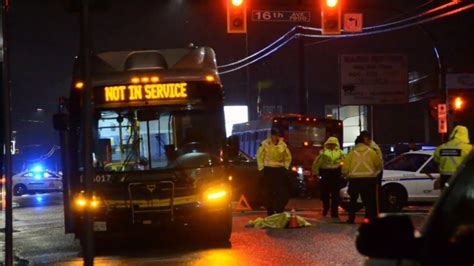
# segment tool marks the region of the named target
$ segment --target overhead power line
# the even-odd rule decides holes
[[[403,29],[434,21],[449,16],[474,8],[474,4],[468,4],[446,12],[432,16],[430,15],[441,10],[443,10],[457,4],[457,2],[450,2],[450,3],[434,8],[417,15],[398,21],[363,28],[366,32],[348,34],[334,35],[308,34],[306,33],[294,32],[298,29],[315,32],[321,32],[320,28],[309,27],[305,26],[298,26],[294,27],[267,46],[251,55],[237,61],[224,65],[218,67],[219,69],[233,66],[237,66],[235,67],[218,72],[222,75],[242,69],[272,54],[294,39],[302,37],[325,39],[312,44],[310,45],[318,44],[335,39],[355,37],[361,37],[389,32]],[[407,23],[405,22],[417,20],[416,22]]]

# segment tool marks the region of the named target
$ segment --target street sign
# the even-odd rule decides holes
[[[340,101],[342,105],[367,105],[390,104],[399,104],[408,102],[408,81],[407,60],[405,55],[399,54],[350,54],[350,55],[340,55]]]
[[[438,113],[438,131],[440,134],[444,134],[447,133],[447,109],[446,104],[438,104],[438,109],[437,107]]]
[[[311,16],[311,11],[288,11],[266,10],[252,10],[252,21],[263,22],[292,22],[296,23],[305,22],[310,22]]]
[[[343,27],[345,32],[362,32],[363,22],[363,17],[362,13],[345,13],[344,16],[344,20]]]

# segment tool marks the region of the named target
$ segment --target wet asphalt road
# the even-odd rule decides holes
[[[314,200],[310,201],[300,200],[291,202],[299,210],[297,214],[306,218],[314,225],[308,228],[296,229],[257,229],[244,227],[249,220],[264,216],[265,212],[235,213],[233,220],[233,233],[229,245],[215,246],[190,241],[189,236],[167,237],[154,241],[153,246],[148,243],[119,243],[112,248],[99,254],[95,259],[96,265],[286,265],[360,265],[364,259],[355,249],[354,241],[357,225],[350,225],[327,218],[322,218],[320,214],[319,202]],[[62,201],[61,193],[14,197],[14,241],[15,259],[19,264],[40,265],[82,265],[81,253],[78,241],[73,239],[73,236],[64,234]],[[429,207],[413,207],[407,209],[415,224],[419,228],[425,220]],[[345,214],[341,211],[341,218],[346,219]],[[358,218],[360,223],[363,216],[362,212]]]

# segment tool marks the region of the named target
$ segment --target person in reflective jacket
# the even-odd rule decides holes
[[[320,177],[320,189],[321,199],[323,203],[323,210],[322,215],[326,216],[331,206],[331,216],[334,218],[338,218],[338,210],[340,198],[339,191],[341,187],[341,166],[344,155],[340,147],[338,139],[335,137],[329,137],[327,141],[324,143],[323,148],[315,159],[312,166],[312,174],[316,177]]]
[[[284,141],[280,136],[279,130],[275,128],[271,130],[271,137],[263,141],[257,152],[257,160],[258,170],[263,172],[263,188],[265,203],[268,215],[270,215],[283,212],[289,198],[287,179],[288,171],[291,161],[291,154],[287,146]]]
[[[469,144],[470,143],[468,129],[463,126],[459,125],[455,127],[450,136],[448,142],[441,144],[443,145],[438,146],[434,153],[434,161],[439,164],[440,178],[440,185],[443,189],[448,180],[456,171],[458,167],[472,150],[473,146]]]
[[[358,199],[360,194],[366,212],[366,217],[370,220],[375,219],[377,215],[376,198],[376,189],[378,181],[378,174],[382,171],[383,163],[381,157],[372,149],[364,143],[363,137],[359,136],[356,140],[356,145],[349,153],[345,159],[342,169],[342,173],[349,182],[348,194],[350,195],[350,202],[348,223],[355,223],[355,211]]]

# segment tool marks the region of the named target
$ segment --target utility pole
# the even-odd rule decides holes
[[[297,63],[298,65],[298,91],[300,114],[303,115],[307,115],[308,111],[307,109],[308,103],[308,91],[306,85],[306,71],[305,52],[304,37],[299,34],[298,41]],[[301,31],[301,28],[298,28],[298,31]]]
[[[83,121],[82,125],[84,145],[84,173],[85,193],[86,199],[92,199],[92,187],[93,165],[92,154],[93,150],[92,143],[92,116],[93,108],[91,103],[92,95],[90,56],[91,56],[91,36],[89,21],[89,0],[82,0],[81,12],[80,16],[81,24],[81,38],[82,74],[84,79],[83,110]],[[94,259],[94,249],[92,217],[92,210],[86,207],[84,229],[83,257],[85,266],[93,265]]]
[[[12,138],[11,117],[11,93],[9,67],[9,28],[9,19],[8,15],[9,9],[9,4],[8,0],[2,0],[2,19],[3,41],[3,55],[2,84],[3,88],[2,93],[3,103],[3,119],[4,141],[3,145],[4,151],[5,188],[6,193],[5,202],[6,200],[5,213],[5,265],[9,266],[13,265],[13,239],[12,232],[13,234],[12,211],[12,165],[11,142]]]

